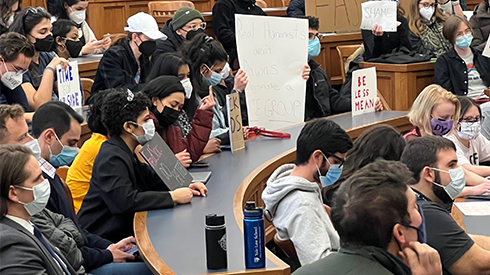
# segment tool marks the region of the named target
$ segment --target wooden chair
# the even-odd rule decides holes
[[[256,5],[261,8],[263,8],[261,9],[267,8],[267,3],[265,1],[261,0],[256,0]]]
[[[289,240],[283,241],[278,239],[277,232],[274,236],[274,241],[277,246],[292,260],[296,263],[300,264],[299,263],[299,260],[296,252],[295,249],[294,245],[291,240]]]
[[[350,56],[355,53],[360,46],[361,45],[346,45],[342,46],[337,46],[336,48],[338,52],[340,59],[341,73],[343,82],[345,82],[346,78],[346,73],[348,70],[349,64],[345,64],[347,60]]]
[[[82,87],[84,95],[84,106],[85,104],[86,99],[90,96],[92,87],[95,81],[89,78],[80,78],[81,84],[82,82]]]
[[[68,166],[62,166],[57,169],[56,173],[61,179],[62,185],[63,183],[64,190],[66,194],[73,211],[76,213],[75,210],[74,206],[73,199],[71,192],[67,184],[66,183],[66,179],[69,168]]]
[[[167,16],[173,16],[174,13],[180,8],[184,7],[188,7],[195,8],[195,6],[192,2],[188,1],[152,1],[148,3],[149,12],[152,16],[156,17]]]

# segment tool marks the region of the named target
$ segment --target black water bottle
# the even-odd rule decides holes
[[[205,229],[206,239],[206,245],[207,267],[209,269],[227,269],[227,249],[226,234],[225,219],[224,215],[208,214],[206,217],[206,225]]]

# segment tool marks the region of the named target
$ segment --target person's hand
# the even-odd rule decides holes
[[[211,138],[207,143],[203,151],[203,153],[207,154],[212,153],[217,153],[221,152],[220,143],[221,145],[221,140],[217,138]]]
[[[309,65],[308,64],[304,66],[304,69],[302,73],[302,77],[304,80],[308,80],[309,78],[310,73],[311,69]]]
[[[105,50],[106,50],[111,46],[112,42],[113,41],[109,38],[111,37],[107,37],[106,39],[101,40],[102,43],[101,48]]]
[[[470,189],[469,195],[482,195],[490,192],[490,181],[486,181],[478,185],[470,187],[464,187]]]
[[[56,57],[52,59],[52,61],[46,66],[55,70],[56,72],[56,67],[61,64],[62,69],[65,70],[69,67],[69,61],[63,58],[57,57]]]
[[[442,275],[442,267],[440,257],[437,251],[428,245],[417,242],[410,242],[408,247],[399,252],[399,254],[403,261],[409,266],[411,270],[413,275]]]
[[[239,69],[235,76],[234,81],[234,90],[235,90],[240,93],[244,91],[248,83],[248,78],[245,72],[241,69]]]
[[[177,158],[185,168],[188,168],[192,162],[192,160],[189,153],[188,154],[187,149],[183,150],[183,151],[176,154],[175,155]]]
[[[243,136],[245,140],[248,139],[249,135],[249,128],[250,130],[249,126],[246,126],[242,128],[243,132]]]
[[[186,187],[182,187],[170,192],[170,196],[171,195],[173,201],[178,204],[186,204],[190,202],[193,196],[193,194],[190,188]]]
[[[211,85],[209,88],[209,95],[204,98],[201,100],[202,104],[201,103],[200,109],[204,110],[204,111],[212,109],[216,104],[214,98],[212,87]]]
[[[207,188],[202,182],[196,182],[198,183],[193,183],[189,185],[189,189],[190,189],[193,195],[197,196],[201,195],[201,196],[205,197],[208,189]]]
[[[490,96],[490,87],[484,90],[484,94],[488,96],[489,98]]]
[[[134,237],[132,236],[125,238],[118,242],[118,243],[112,245],[114,246],[118,249],[124,252],[126,252],[133,248],[135,245],[136,241]]]
[[[379,97],[377,97],[375,103],[375,110],[377,111],[381,111],[385,108],[384,107]]]
[[[114,243],[113,245],[111,245],[107,248],[112,254],[114,263],[123,263],[129,260],[134,260],[135,257],[133,255],[129,254],[124,251],[120,250]]]
[[[382,26],[377,24],[375,24],[372,30],[372,33],[376,36],[382,36],[383,34]]]
[[[87,55],[92,54],[103,48],[103,46],[108,42],[104,40],[98,41],[94,39],[90,41],[83,46],[82,51],[82,55]]]

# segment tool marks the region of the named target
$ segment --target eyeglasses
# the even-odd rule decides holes
[[[424,8],[431,7],[435,8],[437,5],[437,3],[421,2],[420,1],[419,6],[422,5]]]
[[[339,162],[339,168],[342,167],[345,161],[345,159],[343,159],[333,154],[329,155],[329,157],[333,157],[335,159]]]
[[[481,116],[471,117],[471,116],[469,117],[465,117],[461,119],[460,118],[460,122],[471,123],[471,124],[476,122],[480,122],[484,121],[485,117],[483,116],[479,117]]]
[[[317,31],[317,33],[309,33],[309,40],[314,40],[312,39],[319,38],[320,40],[320,35]]]
[[[203,29],[204,30],[206,29],[207,23],[205,22],[200,22],[202,23],[195,25],[197,24],[193,24],[187,25],[185,26],[191,30]]]
[[[472,32],[470,28],[468,28],[463,32],[457,32],[456,34],[456,38],[460,37],[467,34],[472,34]]]

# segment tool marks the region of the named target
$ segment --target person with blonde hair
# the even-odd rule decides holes
[[[413,50],[423,54],[429,54],[436,57],[450,50],[452,46],[450,42],[442,35],[443,24],[448,16],[439,9],[435,0],[412,0],[410,7],[410,11],[407,18],[410,30],[410,42]]]

